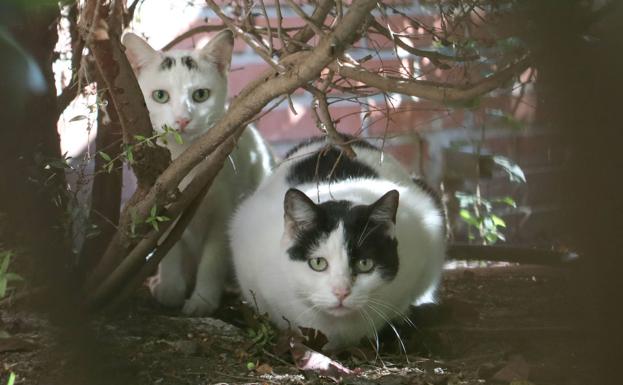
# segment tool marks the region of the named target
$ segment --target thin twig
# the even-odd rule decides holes
[[[315,105],[317,108],[317,115],[330,141],[341,148],[348,158],[352,159],[356,157],[356,154],[350,145],[344,142],[342,135],[339,134],[336,129],[333,121],[331,117],[325,93],[317,88],[308,85],[306,88],[314,97]]]
[[[371,87],[401,94],[413,96],[444,103],[465,101],[487,93],[497,88],[513,76],[521,73],[530,66],[530,61],[525,58],[490,76],[470,85],[464,86],[442,83],[378,75],[361,67],[334,62],[329,67],[341,75],[363,83]]]
[[[317,36],[323,37],[325,34],[315,20],[311,20],[309,16],[295,3],[291,0],[286,0],[290,6],[300,18],[304,20],[308,26],[312,29]]]
[[[272,57],[274,50],[273,45],[272,30],[269,18],[268,17],[264,2],[264,0],[260,0],[260,4],[263,15],[266,21],[266,25],[268,30],[268,36],[269,52],[271,56]]]
[[[233,20],[224,14],[219,6],[212,0],[206,0],[208,6],[212,9],[228,28],[232,30],[236,35],[241,37],[262,59],[274,69],[279,72],[285,71],[282,65],[272,58],[271,54],[264,50],[261,43],[257,41],[254,36],[246,32],[241,28],[235,24]]]
[[[195,27],[185,32],[174,39],[166,45],[160,50],[165,51],[169,50],[184,40],[188,38],[197,34],[204,33],[208,33],[220,31],[226,28],[224,25],[203,25],[201,26]]]

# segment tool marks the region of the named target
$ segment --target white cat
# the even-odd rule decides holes
[[[170,251],[159,265],[158,274],[150,280],[150,291],[160,303],[171,307],[183,306],[183,312],[190,315],[209,315],[218,307],[224,284],[228,274],[231,254],[226,237],[226,224],[237,205],[244,196],[252,191],[271,170],[273,162],[272,155],[256,131],[249,126],[238,140],[238,145],[218,175],[180,240]],[[227,80],[233,48],[233,35],[229,30],[217,34],[204,48],[193,51],[177,51],[163,52],[157,51],[135,34],[126,33],[122,40],[144,96],[154,130],[162,133],[165,125],[177,131],[183,140],[181,145],[173,137],[169,137],[166,144],[174,159],[187,149],[193,140],[210,129],[224,113],[227,96]],[[180,183],[180,188],[186,187],[194,175],[193,171]]]
[[[271,320],[281,328],[301,326],[321,330],[329,339],[328,349],[355,344],[363,337],[376,338],[379,329],[392,320],[404,318],[410,304],[432,294],[440,278],[445,254],[445,233],[442,213],[433,196],[417,185],[396,160],[363,141],[352,145],[358,157],[351,160],[323,139],[314,139],[294,149],[259,188],[239,206],[231,222],[230,235],[236,276],[245,299],[253,306],[255,301],[261,313],[267,312]]]

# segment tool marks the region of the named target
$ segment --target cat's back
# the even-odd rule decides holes
[[[401,165],[392,157],[385,154],[382,149],[358,138],[344,136],[345,142],[349,144],[355,153],[355,157],[349,158],[339,146],[333,144],[325,137],[312,138],[298,145],[286,154],[284,178],[289,186],[298,186],[310,183],[335,183],[353,179],[388,180],[400,183],[410,183],[411,178]]]

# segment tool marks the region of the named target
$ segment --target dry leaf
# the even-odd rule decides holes
[[[294,338],[291,338],[290,343],[290,349],[293,360],[298,369],[306,371],[311,371],[323,376],[329,377],[335,381],[338,381],[341,377],[354,374],[355,372],[349,369],[338,362],[333,360],[325,355],[309,348]]]
[[[255,372],[260,375],[273,373],[273,368],[269,365],[265,363],[263,363],[255,368]]]

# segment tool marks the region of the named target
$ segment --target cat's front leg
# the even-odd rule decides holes
[[[156,300],[163,305],[169,307],[181,307],[187,296],[189,278],[192,274],[193,269],[188,265],[193,263],[186,259],[183,244],[179,243],[173,247],[160,263],[158,267],[158,273],[149,279],[148,284],[150,291]]]
[[[225,235],[221,229],[210,231],[207,243],[205,244],[203,253],[197,269],[195,287],[191,295],[186,301],[182,310],[184,314],[195,316],[203,316],[212,314],[218,308],[226,281],[229,274],[229,266],[230,254]]]

